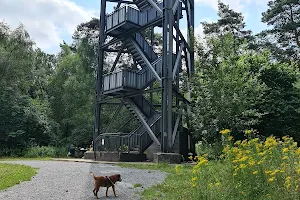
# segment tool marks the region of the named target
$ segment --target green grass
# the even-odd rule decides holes
[[[18,184],[23,181],[27,181],[31,180],[31,177],[35,175],[37,173],[36,170],[38,170],[29,166],[14,164],[12,164],[0,163],[0,190],[2,190],[12,186]]]
[[[118,163],[117,165],[121,167],[128,168],[144,169],[149,170],[160,170],[165,172],[169,172],[170,173],[174,171],[175,166],[168,165],[167,163],[151,164],[148,163],[142,164],[143,163],[139,164],[123,163]]]
[[[11,161],[26,160],[35,160],[48,161],[53,160],[49,157],[38,157],[34,158],[20,157],[0,157],[0,161]]]
[[[175,169],[175,165],[161,164],[133,164],[121,163],[117,166],[128,168],[133,168],[151,170],[159,170],[168,173],[166,180],[161,184],[155,185],[147,189],[142,192],[142,199],[149,200],[170,200],[174,199],[178,200],[180,199],[185,200],[189,200],[198,199],[198,193],[196,189],[191,186],[191,178],[193,177],[192,170],[192,166],[188,165],[180,165],[180,173],[176,173]]]
[[[137,183],[133,185],[135,187],[133,188],[141,187],[143,185],[139,183]]]
[[[199,199],[214,200],[239,200],[243,199],[256,200],[267,200],[265,199],[275,200],[279,199],[288,200],[300,199],[300,149],[291,137],[283,137],[281,141],[272,136],[262,140],[256,138],[238,141],[234,144],[229,143],[224,149],[223,159],[217,160],[208,160],[205,155],[197,157],[197,165],[193,166],[183,165],[171,165],[163,164],[159,165],[137,164],[120,164],[120,166],[151,170],[159,170],[168,172],[168,176],[163,183],[151,187],[142,192],[143,199],[152,200],[156,199],[185,200]]]

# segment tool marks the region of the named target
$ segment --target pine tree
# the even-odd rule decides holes
[[[217,22],[207,23],[209,22],[204,22],[202,23],[204,31],[204,34],[208,36],[216,36],[216,37],[224,35],[228,33],[230,33],[240,40],[248,39],[251,35],[251,31],[249,30],[244,30],[245,26],[244,17],[241,13],[235,12],[234,10],[230,9],[228,5],[226,5],[220,1],[218,3],[218,15],[220,18]]]
[[[266,12],[262,13],[262,21],[268,24],[273,26],[272,32],[278,36],[278,42],[284,46],[282,47],[287,47],[297,45],[300,49],[300,0],[273,0],[268,3],[269,8]]]
[[[258,35],[257,39],[256,44],[259,49],[266,49],[270,50],[274,59],[278,61],[290,62],[291,61],[296,62],[300,66],[300,0],[273,0],[268,3],[269,8],[266,12],[262,13],[262,22],[264,22],[271,26],[271,29],[263,31]]]

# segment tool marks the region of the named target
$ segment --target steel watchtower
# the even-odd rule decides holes
[[[181,139],[179,130],[184,131],[182,120],[182,111],[189,102],[189,89],[180,89],[184,81],[180,78],[186,73],[188,78],[194,71],[194,53],[193,49],[194,33],[194,0],[165,0],[161,1],[153,0],[101,0],[98,67],[97,68],[95,117],[93,138],[94,144],[94,151],[120,151],[121,147],[127,147],[121,150],[126,153],[135,152],[142,153],[153,144],[163,153],[176,153],[187,154],[187,150],[183,150],[188,143],[188,139]],[[122,132],[108,133],[109,127],[122,108],[126,108],[139,123],[136,128],[126,133]],[[102,106],[118,104],[111,117],[110,123],[104,128],[102,121]],[[162,49],[160,53],[154,47],[154,36],[156,32],[162,32]],[[125,67],[118,67],[119,59],[124,54],[133,61]],[[158,93],[159,101],[158,105],[153,104],[153,93]],[[114,9],[112,13],[106,14],[107,7],[114,3]],[[112,63],[106,63],[107,58],[113,59]],[[188,29],[181,29],[182,25]],[[105,62],[108,67],[104,69]],[[113,52],[115,56],[109,56]]]

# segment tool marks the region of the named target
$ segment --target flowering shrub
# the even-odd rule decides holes
[[[225,139],[225,143],[221,160],[217,161],[208,161],[207,155],[203,155],[193,158],[197,163],[192,170],[194,175],[191,181],[192,187],[196,187],[200,193],[200,198],[211,199],[276,199],[280,198],[285,199],[300,199],[300,148],[297,147],[297,143],[293,141],[293,138],[285,136],[281,139],[270,136],[264,140],[258,138],[252,130],[245,130],[246,139],[242,141],[239,140],[234,142],[229,130],[225,129],[220,132]]]

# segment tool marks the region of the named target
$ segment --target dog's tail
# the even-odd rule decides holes
[[[95,177],[94,173],[90,171],[90,175],[95,179]]]

